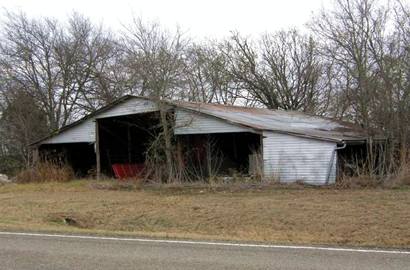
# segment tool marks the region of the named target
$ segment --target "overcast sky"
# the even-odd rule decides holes
[[[333,0],[250,0],[246,1],[234,0],[203,0],[199,1],[191,0],[88,0],[0,0],[0,7],[13,11],[20,10],[31,16],[51,16],[63,19],[74,10],[89,17],[96,22],[100,22],[114,30],[120,29],[121,24],[128,24],[133,16],[141,17],[145,20],[156,21],[172,29],[177,24],[190,35],[197,38],[218,38],[228,35],[230,30],[237,30],[247,35],[273,31],[291,27],[303,28],[304,24],[311,18],[313,13],[318,11],[323,7],[328,7]]]

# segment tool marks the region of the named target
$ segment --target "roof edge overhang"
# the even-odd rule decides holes
[[[185,107],[182,105],[173,103],[173,105],[179,109],[183,109],[181,110],[192,112],[201,115],[203,115],[217,119],[232,125],[239,126],[250,130],[253,133],[260,134],[264,131],[261,129],[255,129],[255,127],[252,127],[248,125],[234,121],[229,120],[215,115],[211,114],[198,110],[187,107]]]
[[[363,138],[354,139],[338,138],[314,135],[300,132],[281,130],[268,129],[261,127],[253,126],[237,121],[233,121],[208,112],[201,111],[200,105],[198,108],[193,108],[189,107],[177,102],[173,102],[168,100],[161,99],[159,100],[166,103],[172,107],[177,108],[196,113],[208,116],[221,120],[230,124],[246,128],[253,132],[257,134],[261,134],[264,132],[272,132],[290,135],[298,137],[307,138],[337,143],[358,144],[367,142],[367,138],[363,137]],[[48,135],[28,145],[29,147],[33,148],[41,145],[41,142],[58,135],[67,130],[82,123],[87,120],[96,116],[101,113],[106,111],[130,99],[134,98],[147,100],[152,101],[158,101],[158,99],[147,97],[130,95],[126,95],[122,97],[91,113],[72,123],[62,127],[59,129],[52,132]]]
[[[41,142],[58,135],[63,132],[75,126],[76,126],[93,117],[100,113],[104,112],[112,108],[117,105],[126,101],[132,98],[134,98],[149,99],[149,98],[133,96],[134,95],[126,95],[122,97],[121,97],[110,103],[91,113],[86,115],[78,120],[71,123],[51,132],[51,133],[46,136],[39,139],[28,145],[30,147],[35,147],[41,144]]]
[[[201,111],[200,105],[196,108],[187,107],[177,103],[172,103],[177,107],[184,110],[197,113],[204,115],[210,116],[231,124],[247,128],[254,131],[254,133],[261,134],[264,132],[271,132],[290,135],[293,136],[312,139],[337,143],[349,142],[366,143],[366,138],[351,139],[339,138],[334,138],[330,137],[322,136],[307,134],[300,132],[296,132],[281,130],[270,129],[266,129],[261,127],[258,128],[254,126],[248,125],[242,122],[229,120],[224,118],[207,112]]]

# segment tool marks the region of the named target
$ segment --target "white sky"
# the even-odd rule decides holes
[[[101,22],[106,26],[114,30],[120,29],[122,24],[128,24],[133,16],[140,17],[144,20],[155,21],[171,29],[178,25],[191,36],[198,38],[218,38],[229,35],[229,31],[236,30],[246,35],[257,35],[264,32],[270,32],[291,27],[303,28],[304,24],[312,17],[313,12],[317,12],[323,7],[331,6],[332,0],[228,0],[150,0],[67,0],[63,1],[57,0],[0,0],[0,7],[13,11],[21,10],[31,16],[50,16],[63,19],[74,10],[90,18],[95,22]]]

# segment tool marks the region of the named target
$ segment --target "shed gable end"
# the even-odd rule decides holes
[[[149,112],[153,112],[158,110],[156,104],[152,101],[135,97],[129,99],[93,116],[78,123],[73,126],[61,131],[61,132],[46,139],[39,144],[43,144],[74,143],[85,142],[95,142],[95,119],[105,118],[117,116],[126,115]]]
[[[66,143],[89,142],[95,142],[95,123],[93,119],[87,119],[87,120],[79,124],[61,132],[61,133],[55,135],[41,142],[41,144],[51,144]]]

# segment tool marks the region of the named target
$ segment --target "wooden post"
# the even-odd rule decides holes
[[[32,153],[32,164],[33,166],[37,164],[38,163],[40,159],[39,150],[39,146],[35,146],[37,147],[33,148]]]
[[[181,140],[182,139],[178,136],[176,136],[176,141],[177,147],[176,145],[177,157],[177,163],[176,174],[178,175],[178,179],[182,179],[183,172],[185,168],[185,166],[183,156],[183,150]]]
[[[96,176],[98,181],[101,177],[101,166],[100,153],[99,128],[98,121],[99,120],[95,119],[95,144],[96,162]]]

